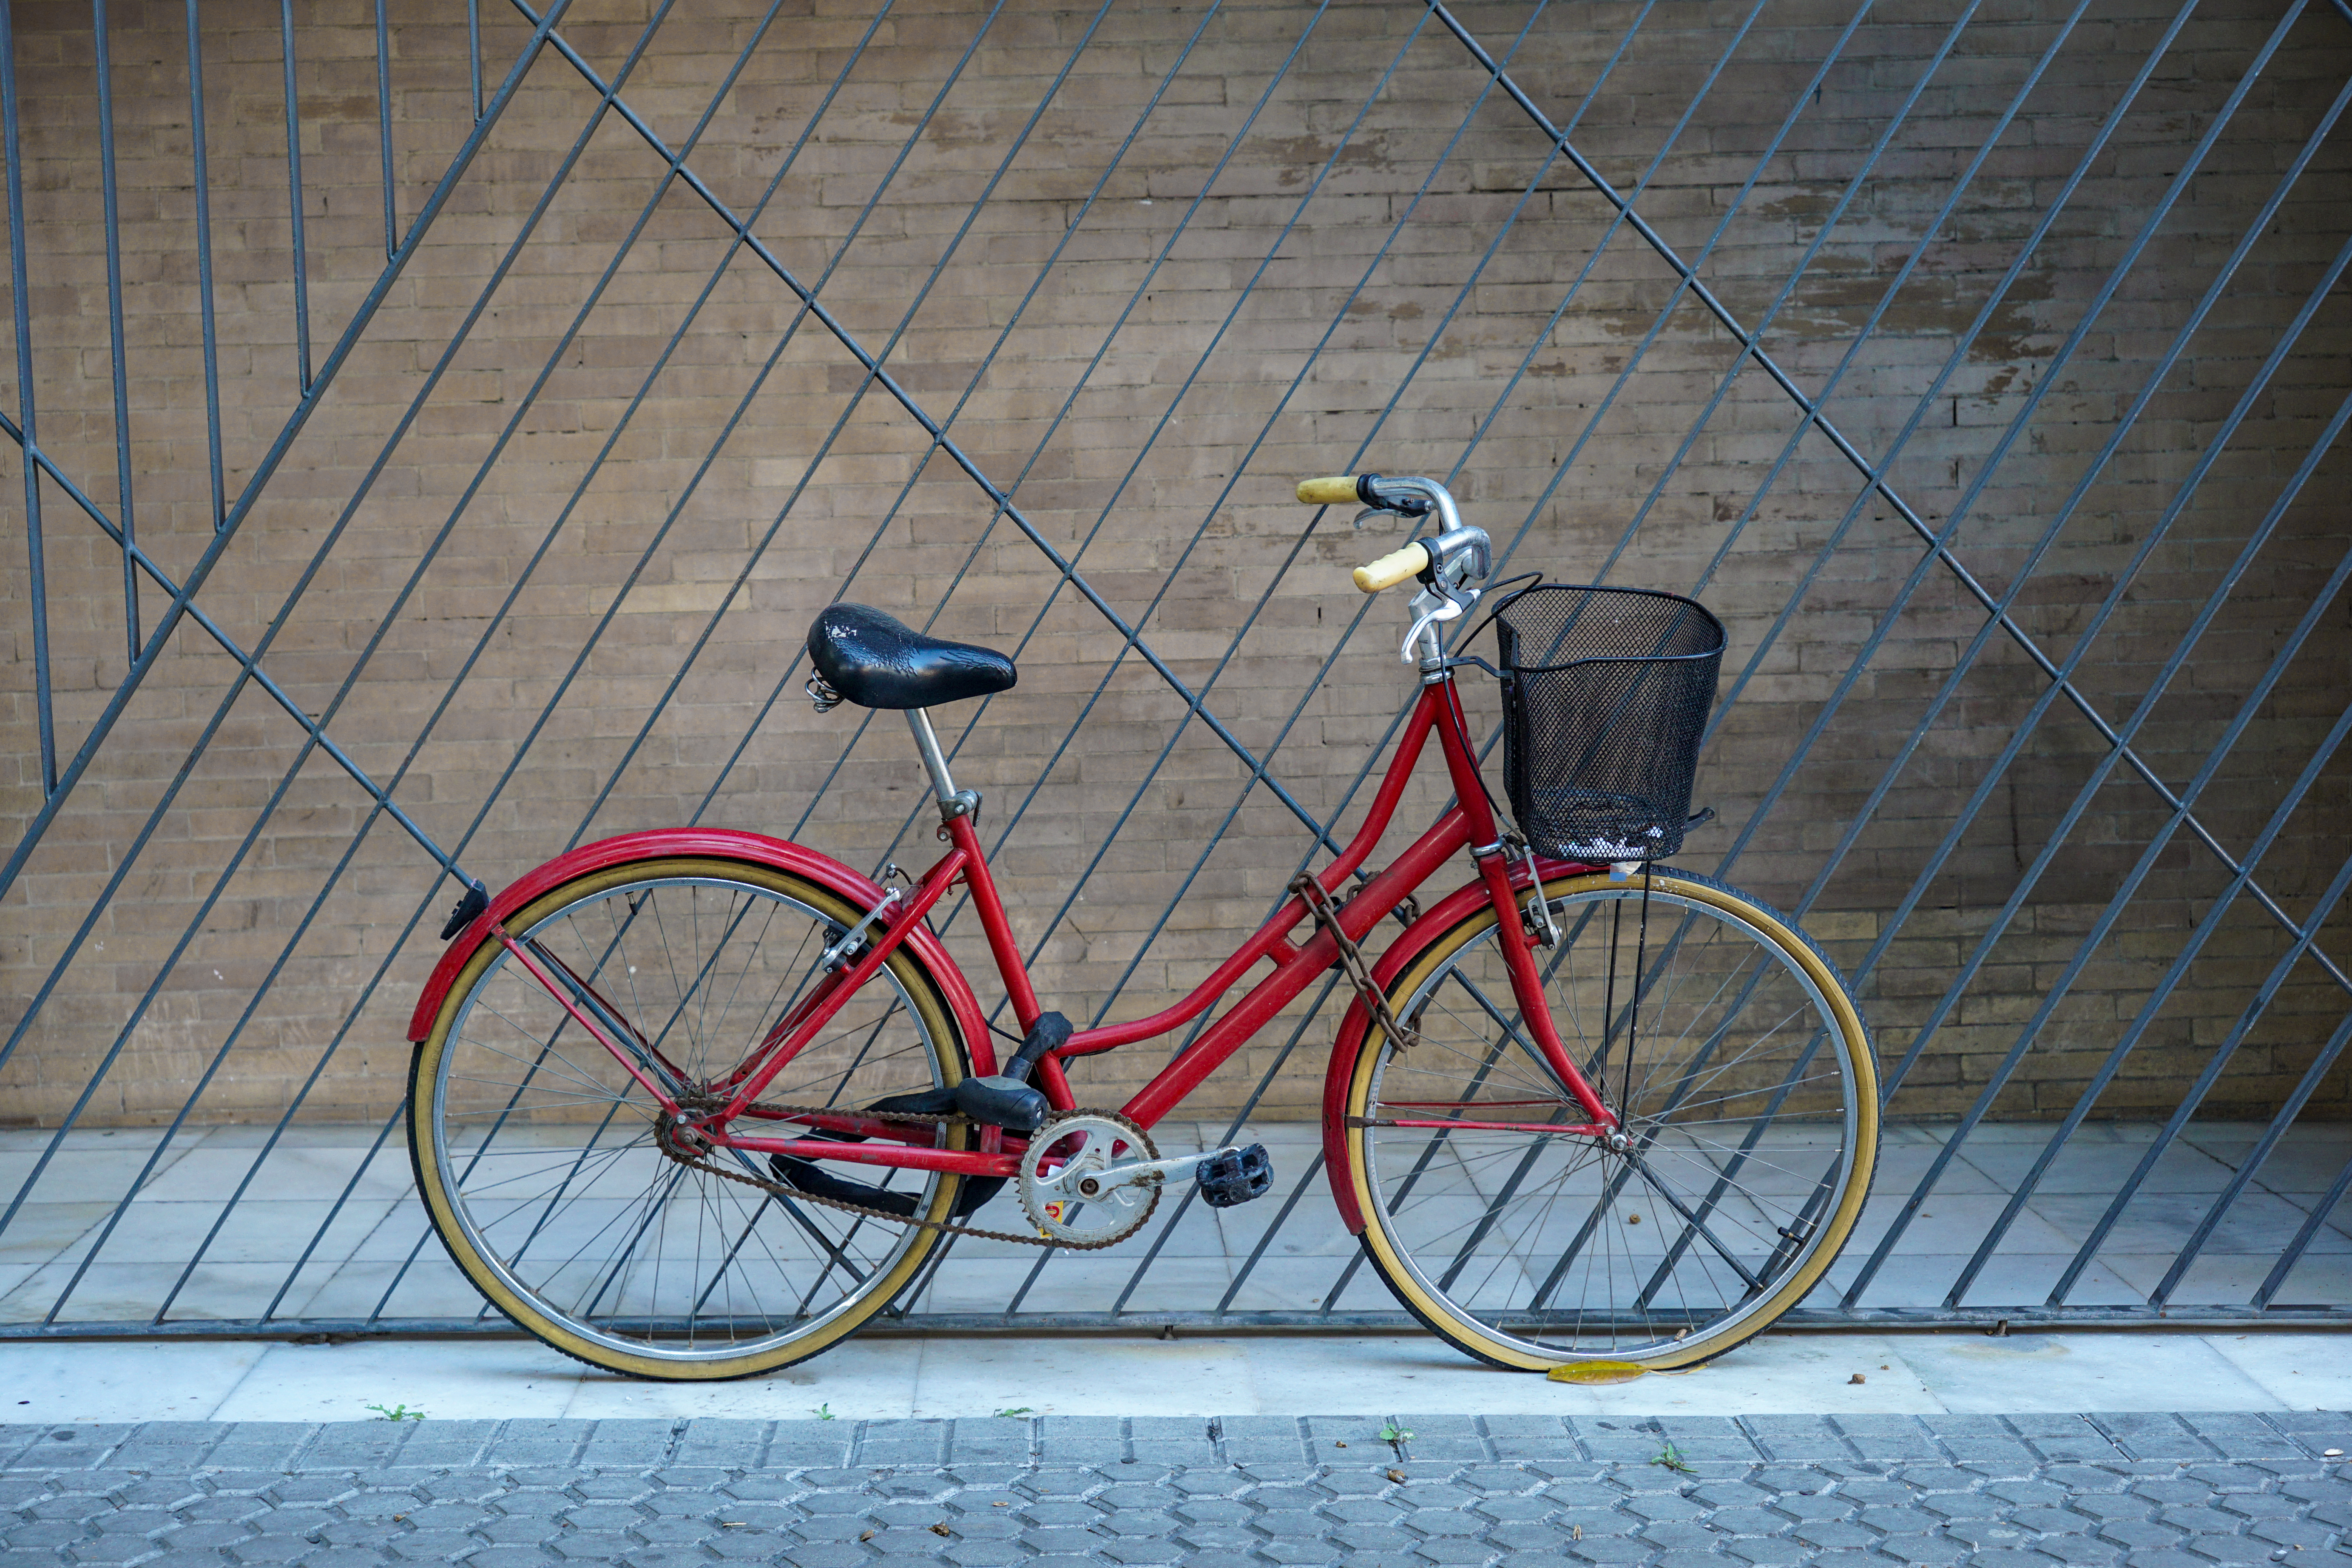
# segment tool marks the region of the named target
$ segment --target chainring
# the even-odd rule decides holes
[[[1159,1159],[1149,1134],[1138,1123],[1114,1111],[1080,1110],[1058,1114],[1032,1135],[1021,1163],[1016,1190],[1024,1211],[1041,1234],[1062,1245],[1091,1249],[1122,1241],[1146,1223],[1157,1207],[1162,1183],[1106,1188],[1098,1184],[1124,1165]],[[1049,1156],[1057,1163],[1052,1173],[1041,1173]]]

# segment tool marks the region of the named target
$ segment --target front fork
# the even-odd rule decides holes
[[[1498,844],[1490,854],[1473,854],[1496,913],[1498,940],[1522,1022],[1540,1058],[1588,1119],[1588,1126],[1570,1131],[1586,1131],[1615,1149],[1625,1141],[1620,1118],[1581,1070],[1558,1033],[1510,875],[1510,858]],[[1541,881],[1531,878],[1528,898],[1538,901],[1546,898]]]
[[[1510,876],[1512,862],[1488,802],[1450,669],[1438,661],[1424,662],[1423,682],[1433,687],[1441,710],[1435,726],[1472,845],[1471,854],[1496,915],[1497,936],[1523,1025],[1538,1058],[1589,1120],[1585,1127],[1561,1129],[1598,1137],[1613,1148],[1622,1147],[1624,1137],[1619,1119],[1577,1065],[1556,1029]],[[1528,896],[1540,905],[1546,896],[1530,854]]]

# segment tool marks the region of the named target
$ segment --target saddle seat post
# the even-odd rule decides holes
[[[971,890],[994,960],[1023,1031],[1034,1027],[1041,1012],[1017,940],[997,892],[974,824],[983,798],[978,790],[958,788],[951,776],[945,755],[925,708],[906,709],[911,732],[931,783],[941,816],[940,834],[963,852],[965,860],[962,875]]]
[[[932,784],[941,813],[943,826],[958,817],[975,816],[983,798],[976,790],[958,789],[951,777],[945,755],[925,708],[910,708],[906,710],[911,732]]]

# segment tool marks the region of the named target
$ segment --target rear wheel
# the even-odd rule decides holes
[[[1559,942],[1533,949],[1559,1037],[1622,1124],[1622,1147],[1555,1130],[1588,1120],[1533,1049],[1504,965],[1491,907],[1430,938],[1388,988],[1392,1011],[1420,1039],[1403,1046],[1372,1026],[1350,1081],[1346,1144],[1365,1213],[1364,1250],[1400,1300],[1429,1327],[1475,1358],[1530,1371],[1595,1358],[1670,1368],[1706,1361],[1757,1334],[1812,1289],[1842,1247],[1867,1192],[1878,1137],[1875,1074],[1866,1030],[1835,968],[1811,941],[1764,905],[1710,879],[1664,869],[1621,883],[1596,876],[1554,881],[1545,889]]]
[[[452,1258],[499,1310],[556,1349],[613,1371],[663,1379],[721,1379],[770,1371],[816,1353],[852,1332],[906,1286],[938,1234],[781,1196],[669,1158],[657,1144],[662,1107],[499,942],[489,941],[466,964],[413,1062],[408,1130],[419,1191]],[[676,858],[633,862],[596,871],[550,891],[505,923],[545,973],[567,969],[646,1043],[656,1073],[699,1086],[724,1077],[822,976],[816,959],[862,912],[823,887],[770,868],[719,859]],[[902,948],[782,1072],[761,1098],[774,1103],[863,1108],[882,1096],[950,1086],[963,1077],[961,1047],[939,986]],[[959,1182],[952,1174],[833,1166],[905,1197],[919,1217],[946,1219]],[[717,1149],[709,1162],[743,1176],[770,1175],[754,1155]],[[961,1126],[938,1131],[938,1147],[965,1147]],[[791,1122],[747,1123],[789,1137]]]

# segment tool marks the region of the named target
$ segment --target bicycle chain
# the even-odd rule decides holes
[[[764,1191],[770,1194],[897,1224],[933,1230],[948,1236],[961,1236],[1074,1251],[1101,1249],[1125,1238],[1120,1237],[1096,1243],[1066,1242],[1034,1234],[1021,1234],[919,1218],[803,1191],[793,1186],[723,1168],[700,1158],[686,1158],[657,1139],[657,1145],[674,1161],[688,1168]],[[856,1113],[864,1118],[913,1124],[971,1124],[961,1115],[866,1110]],[[805,1107],[761,1102],[746,1109],[782,1117],[841,1114],[839,1107]],[[1039,1129],[1040,1136],[1062,1118],[1057,1115]]]
[[[1288,890],[1300,898],[1318,926],[1328,931],[1334,939],[1339,964],[1370,1014],[1399,1048],[1409,1048],[1420,1043],[1419,1032],[1397,1020],[1383,992],[1374,983],[1357,943],[1345,932],[1328,892],[1312,872],[1302,872],[1290,882]]]

